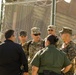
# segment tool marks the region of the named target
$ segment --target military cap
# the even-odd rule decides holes
[[[41,29],[37,27],[33,27],[32,29],[31,27],[31,33],[33,34],[37,34],[41,33],[40,30]]]
[[[20,31],[20,36],[27,36],[27,32],[25,31]]]
[[[61,31],[60,32],[61,34],[66,33],[70,33],[68,34],[72,35],[72,29],[68,27],[63,27]]]
[[[47,29],[48,30],[55,29],[57,27],[54,25],[49,25]]]

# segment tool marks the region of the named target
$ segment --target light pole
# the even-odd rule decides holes
[[[51,19],[50,23],[51,25],[55,25],[55,21],[56,15],[56,0],[50,0],[52,1],[51,10]]]
[[[3,0],[0,0],[0,31],[1,31],[2,19],[3,7]]]
[[[55,25],[56,15],[56,2],[57,4],[56,0],[50,0],[52,1],[51,8],[51,18],[50,23],[51,25]],[[66,2],[69,3],[72,1],[70,0],[64,0]],[[62,0],[58,0],[60,1],[58,2],[62,1],[64,1]]]

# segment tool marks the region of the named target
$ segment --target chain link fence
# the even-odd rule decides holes
[[[35,26],[40,27],[41,31],[42,32],[41,37],[44,38],[47,36],[47,27],[50,23],[51,13],[51,0],[24,0],[26,1],[22,0],[23,1],[19,0],[21,1],[17,0],[19,1],[5,3],[4,5],[5,7],[4,6],[5,11],[4,12],[4,17],[2,21],[2,28],[1,30],[3,34],[7,29],[14,29],[16,31],[17,39],[16,39],[18,43],[18,35],[21,30],[26,30],[28,34],[28,40],[32,39],[31,38],[30,33],[31,28]],[[55,22],[57,29],[57,35],[60,29],[61,30],[62,27],[65,26],[71,27],[73,30],[75,34],[76,30],[76,28],[75,30],[76,24],[75,26],[76,22],[76,15],[75,11],[76,13],[75,9],[76,3],[75,5],[76,0],[72,0],[71,3],[67,3],[63,1],[65,0],[57,0],[57,8],[56,13],[57,11],[56,16],[56,24]],[[3,36],[1,40],[4,40]]]

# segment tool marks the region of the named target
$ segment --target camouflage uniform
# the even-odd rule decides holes
[[[76,70],[76,44],[71,41],[66,47],[62,49],[67,55],[67,56],[70,60],[73,65],[70,71],[65,74],[66,75],[73,75]]]
[[[43,40],[42,40],[38,42],[37,43],[32,41],[30,45],[29,46],[29,57],[30,61],[31,61],[33,57],[37,52],[43,48]]]
[[[44,42],[42,39],[41,40],[39,33],[40,35],[41,34],[40,30],[41,29],[37,27],[33,27],[31,30],[31,35],[35,37],[39,36],[38,40],[39,38],[38,42],[35,42],[34,40],[35,38],[33,38],[33,39],[28,47],[29,47],[28,52],[29,50],[29,56],[28,60],[29,64],[29,74],[31,75],[31,67],[30,63],[33,57],[38,51],[42,49],[44,45],[43,46]],[[34,34],[38,34],[37,36]],[[38,38],[36,38],[36,39],[37,39]]]
[[[57,47],[59,51],[61,47],[63,42],[59,36],[58,38],[58,42],[56,43],[56,47]]]
[[[24,38],[25,39],[23,43],[23,45],[21,41],[21,45],[24,51],[26,56],[28,57],[28,53],[27,46],[28,45],[26,41],[28,40],[26,40],[27,34],[27,32],[22,30],[21,32],[20,30],[19,37],[20,41]]]
[[[55,31],[53,32],[55,33],[47,33],[50,35],[56,35],[56,26],[54,25],[50,25],[47,27],[47,31],[53,30],[51,32]],[[63,42],[62,41],[60,37],[58,36],[57,36],[59,40],[58,41],[56,44],[56,46],[59,50],[61,47]]]
[[[25,43],[22,47],[25,53],[25,54],[27,57],[28,59],[29,50],[28,52],[27,47],[28,43],[26,41]]]
[[[29,56],[28,61],[29,65],[28,63],[29,67],[29,75],[31,75],[31,69],[32,71],[31,64],[30,63],[36,53],[43,48],[43,42],[45,41],[42,40],[38,42],[37,43],[32,41],[31,40],[31,44],[29,46]]]
[[[76,44],[72,41],[71,40],[72,33],[72,29],[68,27],[63,27],[63,28],[60,32],[62,36],[63,41],[65,41],[65,43],[63,43],[62,48],[62,49],[66,54],[67,56],[70,60],[72,64],[72,67],[70,71],[65,74],[66,75],[74,75],[74,74],[76,71]],[[69,39],[70,42],[68,42]],[[75,73],[75,75],[76,75],[76,74]]]

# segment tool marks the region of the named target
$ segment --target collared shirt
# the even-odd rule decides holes
[[[53,45],[50,45],[40,51],[36,53],[36,54],[33,59],[31,63],[32,63],[33,66],[39,67],[39,69],[38,73],[43,73],[43,70],[47,70],[55,72],[59,74],[61,73],[61,69],[69,65],[70,63],[69,59],[67,59],[66,55],[60,51],[56,49],[57,48]]]

